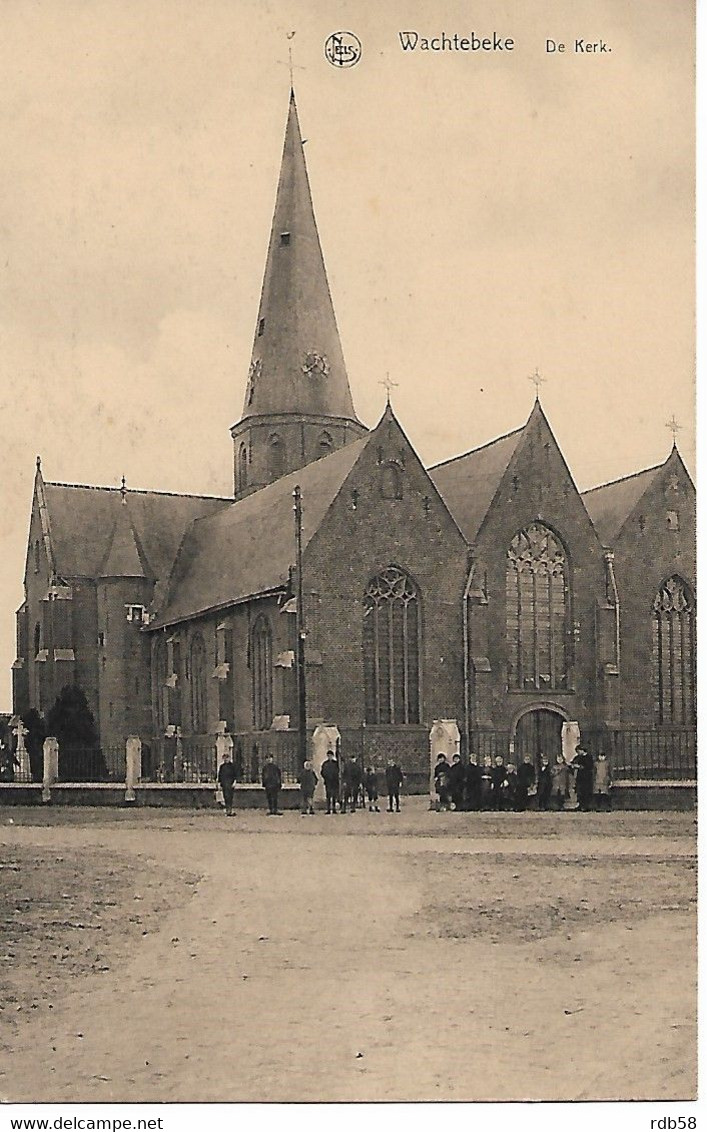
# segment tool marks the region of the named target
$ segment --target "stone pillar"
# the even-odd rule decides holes
[[[58,769],[59,749],[58,740],[54,737],[48,737],[44,740],[43,749],[43,778],[42,803],[49,803],[51,800],[51,788],[58,778]]]
[[[138,736],[132,735],[126,739],[126,779],[125,802],[134,803],[136,799],[135,788],[141,777],[142,769],[142,745],[141,740]]]

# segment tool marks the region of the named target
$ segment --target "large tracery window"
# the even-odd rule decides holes
[[[411,578],[398,567],[390,566],[370,582],[364,596],[363,646],[366,720],[372,724],[414,724],[420,722],[420,646],[421,636],[419,592]]]
[[[265,616],[260,616],[254,624],[251,641],[251,664],[253,688],[253,719],[254,727],[259,730],[269,729],[272,723],[273,713],[272,678],[272,636],[269,622]]]
[[[568,563],[565,550],[558,538],[543,524],[535,522],[515,536],[507,553],[506,580],[506,621],[509,687],[517,689],[561,689],[567,687],[568,675],[567,647],[569,602],[568,591]]]
[[[201,634],[197,634],[191,639],[189,657],[189,665],[191,688],[191,725],[193,734],[204,734],[207,726],[206,711],[207,690],[206,685],[206,655],[204,641]]]
[[[653,681],[656,719],[659,724],[692,724],[695,720],[695,605],[689,586],[675,574],[661,586],[653,601],[652,612],[652,641]]]

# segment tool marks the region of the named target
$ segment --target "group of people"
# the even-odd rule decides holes
[[[325,793],[327,814],[354,813],[357,808],[365,808],[367,803],[369,812],[380,812],[379,801],[379,775],[372,765],[364,770],[358,760],[352,757],[340,763],[333,751],[328,750],[320,771]],[[400,812],[400,793],[404,779],[402,769],[394,759],[389,759],[385,771],[385,781],[388,800],[387,812]],[[319,778],[308,760],[299,775],[302,814],[314,814],[314,794]]]
[[[379,812],[379,774],[371,765],[364,772],[358,760],[352,757],[341,762],[330,749],[320,769],[325,794],[327,814],[354,813],[357,808],[365,808],[367,803],[369,812]],[[262,769],[261,781],[266,795],[267,813],[273,816],[280,816],[279,797],[282,786],[282,773],[271,754],[266,759]],[[222,794],[227,816],[232,816],[237,774],[231,755],[227,750],[218,769],[217,782]],[[319,778],[310,761],[305,761],[299,776],[302,815],[314,815],[314,797]],[[400,794],[404,779],[402,769],[394,759],[389,759],[385,771],[385,787],[388,799],[387,812],[400,812]]]
[[[570,763],[559,754],[553,766],[545,755],[541,755],[538,767],[527,753],[519,765],[498,756],[493,760],[488,756],[480,763],[473,752],[465,763],[459,754],[453,755],[451,764],[445,754],[438,755],[433,774],[438,810],[471,811],[488,810],[524,812],[536,796],[538,810],[565,809],[574,787],[578,809],[610,809],[611,769],[605,753],[599,753],[595,761],[589,752],[579,747]],[[379,812],[379,774],[372,765],[364,769],[355,757],[340,761],[330,749],[320,769],[326,800],[326,814],[351,813],[367,805],[370,812]],[[263,764],[261,780],[266,796],[268,815],[279,815],[279,797],[282,786],[281,771],[271,754]],[[389,759],[385,769],[385,788],[388,800],[387,813],[400,812],[400,794],[404,780],[402,769],[394,759]],[[228,817],[232,815],[237,771],[227,751],[218,770],[217,778]],[[314,815],[314,797],[319,778],[310,761],[306,761],[299,776],[302,815]]]
[[[433,775],[438,809],[459,811],[490,810],[523,812],[527,809],[533,796],[537,797],[537,807],[541,810],[565,810],[574,784],[578,809],[610,809],[611,771],[605,752],[599,753],[595,762],[590,753],[580,747],[570,763],[559,754],[553,766],[545,755],[541,755],[538,767],[527,753],[519,765],[498,756],[493,760],[487,755],[480,765],[474,752],[465,764],[459,754],[454,754],[451,764],[443,753],[438,756]]]

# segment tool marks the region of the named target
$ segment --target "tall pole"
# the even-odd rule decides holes
[[[298,484],[293,491],[295,521],[297,590],[296,599],[297,653],[298,719],[298,749],[300,767],[307,760],[307,716],[306,693],[305,644],[306,637],[305,618],[303,598],[302,551],[302,500],[300,488]]]

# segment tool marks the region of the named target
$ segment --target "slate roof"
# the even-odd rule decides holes
[[[187,531],[168,584],[166,599],[149,628],[160,628],[256,595],[272,592],[287,585],[290,568],[295,562],[295,535],[292,492],[299,483],[303,498],[303,548],[308,544],[370,437],[364,437],[286,476],[207,517],[196,519]]]
[[[430,468],[428,473],[468,542],[474,541],[510,461],[525,430],[525,425],[479,448]]]
[[[582,493],[582,499],[598,534],[604,545],[611,545],[642,496],[664,465],[661,464],[594,488]]]
[[[152,579],[162,579],[168,575],[187,526],[197,517],[223,508],[230,500],[206,496],[184,495],[126,489],[124,505],[120,488],[64,484],[45,481],[43,485],[49,520],[51,542],[58,574],[66,578],[106,576],[106,570],[117,570],[119,576],[136,568],[135,553],[130,546],[127,533],[133,532],[139,548],[142,571]]]

